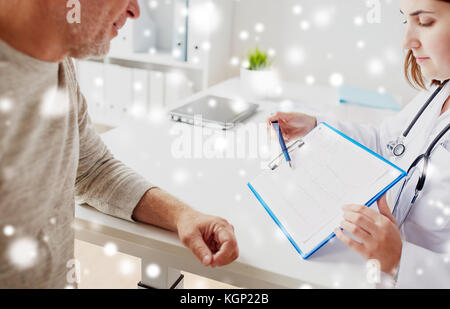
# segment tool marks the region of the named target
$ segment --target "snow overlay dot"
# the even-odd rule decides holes
[[[109,242],[105,244],[103,250],[104,250],[104,254],[108,256],[112,256],[116,254],[117,252],[117,246],[116,244],[112,242]]]
[[[241,31],[239,35],[240,39],[244,41],[247,40],[248,40],[249,36],[249,33],[246,31]]]
[[[12,108],[12,103],[9,99],[3,98],[4,99],[0,99],[0,112],[3,113],[9,112]]]
[[[305,81],[307,85],[313,85],[315,83],[315,79],[314,76],[310,75],[308,75],[307,77],[306,75]]]
[[[262,23],[257,23],[254,28],[257,33],[261,33],[264,32],[265,28],[264,24]]]
[[[161,271],[160,266],[155,264],[151,264],[147,266],[145,272],[146,270],[146,275],[151,278],[156,278],[160,275]]]
[[[295,5],[292,7],[292,11],[294,15],[299,15],[301,14],[303,10],[301,6],[299,5]]]
[[[13,235],[15,231],[14,227],[10,225],[6,225],[5,227],[4,225],[3,232],[5,236],[11,236]]]
[[[338,87],[342,85],[344,80],[343,75],[339,73],[334,73],[330,75],[329,80],[330,84],[334,87]]]
[[[11,263],[20,269],[26,269],[32,267],[36,261],[38,254],[38,246],[37,242],[33,239],[28,237],[23,237],[25,238],[20,238],[12,242],[8,250],[8,256]]]
[[[310,28],[310,23],[307,21],[305,20],[300,22],[300,27],[301,29],[306,31],[307,30]]]

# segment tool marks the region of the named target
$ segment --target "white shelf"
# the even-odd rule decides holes
[[[193,24],[193,18],[187,18],[187,41],[185,45],[187,62],[175,59],[171,52],[171,44],[161,44],[156,41],[155,46],[157,53],[153,54],[149,52],[150,48],[136,48],[133,43],[137,39],[134,34],[143,32],[136,29],[134,21],[129,22],[121,30],[118,37],[111,42],[111,52],[102,59],[94,58],[88,60],[96,62],[103,62],[131,68],[142,69],[167,73],[174,71],[182,71],[185,76],[194,83],[196,92],[227,79],[231,76],[229,68],[230,51],[232,30],[231,23],[227,22],[220,23],[218,28],[212,33],[200,29]],[[220,14],[224,21],[233,21],[233,1],[211,0],[189,0],[189,10],[201,10],[211,2]],[[212,50],[206,50],[202,48],[204,43],[209,43]],[[170,38],[169,31],[164,31],[160,36]],[[171,21],[158,21],[171,28]],[[144,4],[145,0],[138,1]]]
[[[160,65],[175,68],[186,69],[191,70],[202,71],[205,69],[199,64],[195,64],[187,62],[179,61],[173,59],[172,55],[168,54],[155,54],[137,53],[121,54],[111,53],[107,55],[105,59],[113,59],[131,61],[140,63]]]

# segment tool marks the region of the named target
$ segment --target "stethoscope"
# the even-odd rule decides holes
[[[389,142],[387,145],[388,150],[392,153],[393,156],[398,157],[402,156],[406,150],[406,146],[404,145],[404,141],[407,136],[418,120],[430,104],[443,88],[448,81],[447,79],[442,85],[438,87],[416,115],[410,124],[400,137],[397,140]]]
[[[442,138],[450,129],[450,124],[448,124],[433,140],[425,152],[417,157],[410,166],[407,171],[408,177],[404,182],[397,196],[395,205],[393,211],[394,217],[396,217],[399,227],[401,227],[408,216],[413,206],[424,186],[426,178],[428,165],[433,149]],[[437,88],[414,118],[413,120],[403,134],[394,143],[394,141],[387,144],[387,148],[395,157],[399,157],[403,155],[407,147],[402,143],[412,128],[423,113],[437,95],[443,88],[448,81],[447,79],[438,89]],[[404,188],[408,183],[412,177],[411,171],[417,167],[423,160],[422,172],[417,183],[414,193],[414,195],[411,199],[405,215],[401,218],[398,217],[399,208],[398,207],[400,199]]]

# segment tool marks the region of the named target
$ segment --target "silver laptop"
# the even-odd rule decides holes
[[[257,111],[258,105],[256,104],[243,101],[214,96],[206,96],[175,109],[170,112],[170,116],[172,120],[186,123],[194,125],[199,125],[207,127],[219,128],[225,130],[233,128],[238,123],[250,117]]]

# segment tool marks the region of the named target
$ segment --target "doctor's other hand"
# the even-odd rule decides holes
[[[402,249],[402,242],[399,229],[396,221],[391,213],[384,196],[383,196],[378,203],[379,212],[365,206],[357,205],[347,205],[343,207],[344,213],[344,219],[341,223],[342,228],[360,240],[360,242],[353,239],[346,235],[338,228],[334,231],[338,239],[367,259],[375,259],[379,261],[381,270],[385,273],[394,276],[400,260]]]
[[[237,243],[234,232],[234,227],[223,218],[207,215],[191,209],[182,213],[177,224],[177,229],[178,235],[183,244],[192,251],[204,266],[212,266],[210,267],[223,266],[229,264],[238,258],[239,252]]]
[[[287,113],[278,112],[270,117],[267,121],[268,128],[272,126],[272,121],[278,121],[280,127],[284,138],[287,142],[291,141],[296,138],[300,138],[304,136],[309,133],[312,129],[316,127],[317,123],[317,119],[314,117],[306,114],[300,113],[293,113],[295,112]]]

